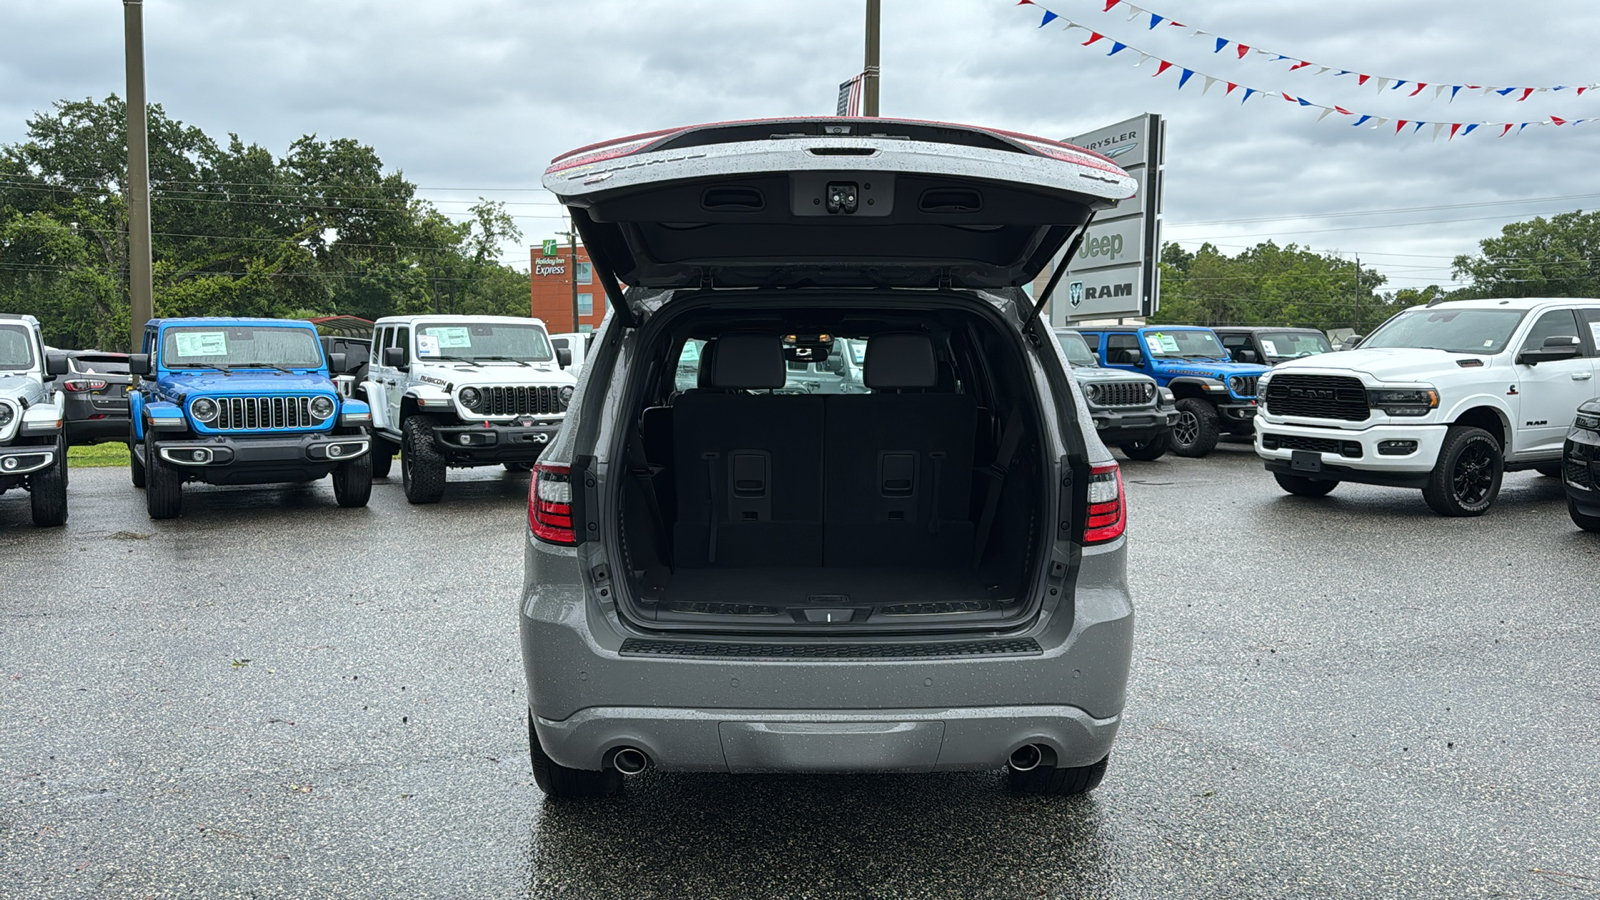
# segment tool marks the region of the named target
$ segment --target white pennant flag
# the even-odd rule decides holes
[[[1128,21],[1132,21],[1145,11],[1128,3],[1129,9]]]
[[[1481,90],[1481,95],[1487,96],[1490,92],[1495,90],[1495,88],[1491,86],[1486,86]]]
[[[1218,79],[1211,76],[1205,76],[1205,83],[1202,92],[1202,96],[1204,96]]]
[[[1321,75],[1325,73],[1330,70],[1330,66],[1320,66],[1318,71],[1317,71],[1316,75]]]
[[[1211,36],[1210,34],[1199,29],[1195,29],[1193,33],[1194,36]]]
[[[1392,79],[1387,77],[1380,77],[1376,79],[1378,86],[1378,92],[1381,93],[1391,83]]]
[[[1449,86],[1440,84],[1436,88],[1435,99],[1437,100]]]
[[[1433,133],[1432,138],[1435,142],[1444,126],[1444,123],[1433,123]]]
[[[1375,129],[1384,125],[1390,120],[1387,118],[1379,117],[1374,120],[1374,123],[1371,127]]]
[[[1141,58],[1138,64],[1135,65],[1136,68],[1141,66],[1150,59],[1153,58],[1150,54],[1140,51]]]
[[[1322,111],[1317,120],[1319,122],[1335,111],[1335,110],[1329,107],[1322,107]]]

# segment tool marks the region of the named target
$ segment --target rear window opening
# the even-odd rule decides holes
[[[760,310],[746,298],[743,311],[709,305],[675,311],[641,331],[636,381],[614,458],[627,460],[608,493],[620,562],[619,607],[642,628],[710,632],[928,633],[1013,628],[1038,609],[1039,560],[1048,540],[1048,457],[1041,449],[1038,400],[1013,330],[968,308],[849,309]]]

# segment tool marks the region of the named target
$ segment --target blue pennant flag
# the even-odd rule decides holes
[[[1506,87],[1508,88],[1499,89],[1494,92],[1503,96],[1510,94],[1518,89],[1514,87]]]
[[[1246,87],[1245,92],[1241,100],[1241,105],[1243,105],[1254,93],[1259,92],[1252,88]]]
[[[1394,84],[1391,86],[1390,90],[1397,90],[1403,85],[1409,83],[1405,80],[1396,80]]]
[[[1373,117],[1370,115],[1362,114],[1356,122],[1353,123],[1352,127],[1356,127],[1361,125]]]
[[[1149,29],[1153,30],[1165,17],[1152,13]]]
[[[1314,105],[1309,101],[1303,98],[1297,98],[1297,102],[1302,106],[1310,106]]]
[[[1458,92],[1462,89],[1462,85],[1451,85],[1451,103],[1454,100]]]
[[[1216,46],[1213,52],[1217,53],[1226,47],[1229,42],[1227,39],[1221,38],[1220,37],[1216,39]]]
[[[1420,130],[1421,127],[1428,123],[1421,121],[1416,121],[1414,124],[1414,133]]]
[[[1184,87],[1186,83],[1194,74],[1193,70],[1184,68],[1180,77],[1179,86],[1180,91]]]
[[[1470,123],[1472,124],[1467,124],[1461,132],[1462,137],[1470,133],[1476,128],[1479,127],[1479,123]]]
[[[1521,131],[1527,127],[1529,123],[1521,123],[1518,128],[1519,135]]]
[[[1113,46],[1107,55],[1112,56],[1127,48],[1127,45],[1120,42],[1114,42]]]
[[[1352,74],[1352,70],[1340,70],[1335,74],[1335,78],[1336,77],[1348,74]]]
[[[1059,17],[1056,13],[1046,10],[1039,27],[1041,28],[1048,24],[1053,20]]]
[[[1275,56],[1273,62],[1289,59],[1292,58],[1285,55],[1280,54]]]

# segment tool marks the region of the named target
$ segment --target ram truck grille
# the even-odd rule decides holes
[[[508,387],[479,387],[484,399],[476,413],[487,416],[520,415],[555,415],[563,412],[558,387],[512,386]]]
[[[1267,412],[1276,415],[1352,421],[1364,421],[1369,415],[1366,391],[1360,380],[1354,377],[1277,374],[1271,378],[1264,401]]]
[[[311,396],[225,397],[215,398],[219,406],[219,415],[209,428],[220,431],[266,430],[307,430],[315,428],[321,424],[313,418],[309,410]]]

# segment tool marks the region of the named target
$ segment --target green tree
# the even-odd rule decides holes
[[[1392,302],[1376,293],[1385,280],[1381,274],[1336,256],[1316,253],[1292,244],[1282,247],[1268,241],[1229,257],[1208,242],[1192,253],[1169,243],[1162,249],[1162,306],[1152,321],[1158,323],[1210,325],[1273,325],[1323,328],[1363,327],[1387,317]]]
[[[1471,280],[1460,296],[1485,297],[1600,297],[1600,212],[1585,214],[1581,210],[1505,225],[1500,236],[1480,241],[1479,255],[1459,255],[1454,260],[1453,275]]]

